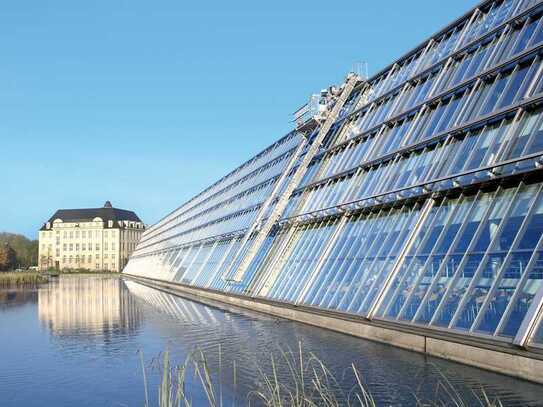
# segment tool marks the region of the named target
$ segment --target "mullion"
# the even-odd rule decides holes
[[[375,295],[386,287],[382,285],[386,282],[389,275],[394,269],[394,265],[399,259],[399,254],[407,243],[407,239],[411,231],[410,227],[415,224],[419,214],[419,208],[415,207],[410,209],[404,207],[399,215],[403,218],[398,221],[401,223],[398,230],[395,223],[391,232],[399,231],[391,242],[389,250],[381,252],[372,265],[369,270],[376,269],[376,272],[374,273],[375,279],[358,309],[358,314],[362,313],[366,316],[375,302]],[[383,263],[376,268],[375,263],[382,258]]]
[[[270,267],[265,267],[268,269],[257,289],[255,291],[259,296],[266,297],[270,296],[278,277],[291,258],[293,253],[300,243],[301,235],[303,235],[303,231],[307,229],[307,225],[302,225],[300,226],[294,226],[290,228],[284,243],[274,255],[275,257]]]
[[[373,239],[375,241],[371,243],[367,252],[363,257],[358,270],[353,269],[355,262],[351,263],[347,271],[342,278],[341,287],[345,284],[346,279],[352,276],[350,282],[347,286],[347,290],[343,293],[337,292],[331,300],[330,304],[338,303],[334,308],[349,310],[351,306],[358,298],[362,289],[370,277],[372,268],[378,260],[380,253],[383,249],[380,247],[383,240],[387,240],[395,224],[398,220],[399,211],[395,210],[390,210],[385,213],[384,217],[380,223],[380,227],[373,229],[379,233]],[[359,275],[362,271],[362,277],[357,288],[355,285],[355,280]],[[358,249],[360,253],[362,248]],[[353,295],[349,296],[350,292]]]
[[[410,285],[411,291],[405,300],[403,305],[398,314],[397,319],[405,319],[405,313],[412,304],[417,289],[426,275],[427,270],[436,254],[436,250],[441,244],[447,235],[447,231],[454,217],[459,210],[460,206],[460,198],[446,201],[447,205],[441,205],[440,210],[448,207],[448,213],[445,213],[445,218],[442,224],[442,228],[438,235],[429,252],[426,259],[419,270],[415,270],[414,278]],[[434,227],[439,225],[434,222],[434,226],[426,232],[430,239]],[[409,320],[415,319],[416,312],[415,311]],[[422,304],[423,297],[417,307],[417,311]],[[439,218],[436,214],[436,220]],[[420,257],[420,254],[414,258]],[[436,273],[433,277],[438,274]]]
[[[497,244],[496,237],[501,235],[504,226],[514,206],[514,199],[517,195],[521,185],[521,183],[515,190],[509,198],[509,202],[504,203],[503,210],[501,207],[497,213],[497,217],[501,215],[495,236],[490,240],[485,252],[464,292],[454,315],[450,322],[448,327],[451,328],[455,327],[458,321],[463,314],[470,298],[475,288],[476,283],[480,280],[491,254]],[[487,222],[490,222],[490,218],[488,218]],[[506,199],[505,194],[503,199]],[[482,224],[485,225],[486,221]]]
[[[345,309],[350,311],[360,295],[364,286],[369,280],[371,276],[378,276],[379,271],[385,267],[385,262],[379,267],[378,262],[381,257],[383,257],[384,251],[388,248],[384,245],[376,251],[371,261],[365,269],[363,280],[362,280]],[[387,216],[388,220],[385,228],[386,232],[385,242],[389,241],[396,228],[397,225],[403,226],[409,222],[410,217],[416,209],[414,208],[406,208],[405,206],[399,209],[391,211]],[[378,278],[376,278],[368,291],[364,292],[364,298],[360,297],[361,302],[357,309],[360,310],[364,305],[368,296]],[[389,250],[386,254],[386,258],[395,245],[396,241],[401,234],[400,232],[396,237]],[[381,235],[376,240],[380,241],[377,243],[381,245],[383,237]],[[340,307],[346,297],[344,297],[338,307]],[[377,266],[379,270],[375,270]],[[349,291],[352,286],[351,284]]]
[[[277,234],[273,244],[262,263],[255,274],[259,278],[255,278],[250,284],[248,288],[251,294],[263,296],[261,293],[275,269],[277,263],[281,257],[284,259],[288,257],[292,251],[293,237],[295,234],[295,227],[291,227],[286,230],[283,229]]]
[[[287,258],[275,277],[273,284],[268,294],[268,297],[276,298],[287,282],[286,275],[288,275],[291,268],[295,266],[299,260],[300,256],[304,251],[306,247],[310,244],[311,240],[314,236],[314,230],[316,225],[312,224],[301,228],[300,231],[301,235],[295,247]]]
[[[452,219],[447,228],[447,234],[452,226],[458,223],[460,226],[456,232],[454,237],[445,254],[443,260],[432,281],[413,319],[415,323],[429,324],[437,310],[437,305],[427,321],[421,321],[421,315],[424,309],[426,309],[428,303],[435,290],[438,285],[443,273],[447,273],[448,261],[455,256],[455,251],[464,235],[469,223],[465,221],[471,218],[472,213],[476,211],[478,200],[483,193],[479,191],[476,195],[470,197],[462,196],[458,204],[459,207],[454,219]],[[450,277],[444,286],[446,291],[450,284],[453,276]]]
[[[329,252],[328,257],[324,260],[319,273],[309,287],[304,298],[304,302],[309,303],[314,305],[317,300],[320,296],[321,292],[326,289],[325,287],[329,286],[329,277],[340,272],[341,268],[336,266],[338,259],[341,259],[345,251],[354,244],[353,233],[356,233],[356,219],[360,219],[358,216],[354,219],[349,219],[344,227],[340,232],[342,234],[337,238]]]
[[[285,283],[277,296],[283,300],[286,300],[287,295],[296,284],[297,278],[300,270],[304,268],[306,262],[305,259],[310,258],[313,253],[315,248],[320,240],[321,235],[330,221],[325,220],[312,226],[311,234],[308,239],[307,245],[298,253],[296,261],[293,266],[289,268],[288,275],[288,281],[286,278],[285,272],[282,273]]]
[[[324,220],[324,221],[311,225],[308,233],[310,233],[307,239],[307,244],[296,253],[296,258],[291,262],[289,267],[283,269],[281,275],[283,282],[282,286],[277,291],[274,296],[274,298],[283,300],[283,301],[287,299],[287,295],[296,283],[298,271],[304,267],[305,263],[304,259],[310,257],[313,252],[313,250],[320,238],[320,234],[325,228],[328,221]]]
[[[320,258],[325,251],[321,252],[321,249],[325,248],[329,241],[329,239],[338,225],[337,219],[333,219],[325,223],[317,232],[317,238],[314,243],[314,244],[309,253],[305,257],[304,266],[302,270],[298,269],[295,274],[298,274],[290,288],[284,296],[286,297],[288,301],[294,302],[297,298],[303,288],[302,280],[307,280],[319,262]]]
[[[341,303],[341,298],[337,297],[343,295],[340,292],[340,287],[343,287],[345,280],[356,263],[356,260],[364,248],[367,247],[366,253],[362,256],[361,265],[365,260],[375,243],[375,240],[370,242],[369,238],[373,236],[374,232],[380,229],[385,221],[387,211],[370,215],[366,215],[360,228],[357,228],[356,232],[362,232],[365,225],[369,229],[358,247],[355,240],[348,249],[347,254],[341,262],[333,278],[318,305],[327,308],[331,308],[333,303],[339,300],[338,307]],[[334,293],[329,289],[335,285],[339,288]],[[355,254],[349,264],[351,253]]]
[[[496,205],[496,198],[502,189],[498,187],[498,190],[490,194],[478,195],[477,199],[474,203],[472,210],[468,216],[468,220],[474,219],[477,215],[479,204],[487,204],[486,209],[483,205],[482,213],[476,230],[470,238],[468,245],[463,252],[459,252],[459,254],[462,258],[455,271],[453,277],[446,290],[441,301],[436,309],[432,318],[429,323],[429,325],[435,326],[438,321],[437,320],[444,308],[447,304],[457,283],[461,276],[472,252],[483,232],[487,222],[487,220]],[[447,324],[448,326],[452,319],[453,315]],[[455,249],[456,251],[458,248],[458,244]],[[455,313],[458,309],[458,304]]]
[[[397,301],[402,290],[402,289],[406,289],[410,286],[409,279],[410,273],[413,268],[416,267],[417,258],[420,257],[422,251],[430,237],[430,232],[433,228],[438,218],[438,214],[447,201],[445,200],[438,206],[434,206],[425,221],[425,223],[429,221],[426,227],[422,226],[417,235],[421,240],[416,245],[416,250],[412,253],[406,253],[402,266],[406,268],[395,276],[395,281],[399,282],[390,295],[388,303],[383,314],[387,317],[397,319],[400,314],[399,313],[403,308],[407,299],[407,298],[404,299],[397,314],[393,316],[389,315],[389,311]]]
[[[538,207],[538,203],[541,192],[541,186],[540,184],[532,199],[530,201],[531,205],[529,205],[528,210],[516,235],[513,242],[510,247],[506,256],[498,271],[494,280],[479,311],[477,316],[472,325],[470,332],[479,331],[480,326],[483,319],[489,306],[491,299],[496,292],[498,286],[502,280],[502,278],[508,269],[512,259],[518,249],[519,244],[522,240],[527,227],[528,227],[535,211]],[[519,287],[518,285],[514,290],[516,291]],[[517,203],[520,203],[517,197]],[[497,326],[496,326],[493,332],[496,330]]]
[[[386,229],[391,211],[389,210],[382,210],[374,217],[367,236],[364,240],[364,244],[356,248],[355,247],[356,253],[351,263],[347,264],[347,268],[340,277],[339,272],[337,276],[341,281],[338,287],[344,286],[345,280],[350,274],[356,263],[355,259],[357,259],[362,251],[367,247],[367,248],[361,259],[360,265],[364,265],[374,249],[380,243],[375,232]],[[321,303],[327,302],[326,308],[330,308],[336,301],[338,305],[333,308],[340,308],[351,289],[351,285],[355,282],[353,280],[346,290],[346,291],[342,293],[338,290],[329,298],[328,292]],[[365,274],[366,270],[361,267],[357,268]],[[373,240],[368,240],[373,237]]]

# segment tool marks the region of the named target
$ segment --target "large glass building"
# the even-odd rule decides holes
[[[163,218],[145,232],[124,273],[172,282],[206,291],[218,292],[339,315],[354,316],[370,321],[382,321],[402,329],[410,328],[543,352],[543,2],[531,0],[485,1],[371,78],[350,74],[343,84],[320,94],[297,113],[297,128]]]

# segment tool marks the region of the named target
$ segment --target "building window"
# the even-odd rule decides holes
[[[95,248],[98,252],[100,250],[100,246],[97,242]]]
[[[80,245],[78,244],[76,244],[76,251],[79,251]]]
[[[104,265],[104,269],[107,270],[108,270],[108,265],[106,262]]]
[[[70,231],[69,234],[69,238],[72,239],[73,237],[73,231]]]
[[[75,237],[78,238],[79,238],[79,231],[76,231],[75,233]]]
[[[73,245],[71,242],[69,245],[69,250],[72,251],[73,251]]]
[[[71,256],[69,256],[69,264],[72,264],[73,260],[73,257]]]
[[[63,233],[63,237],[66,238],[67,238],[67,231],[64,231]]]
[[[97,269],[97,271],[100,267],[98,263],[95,264],[95,269]]]
[[[86,243],[82,243],[82,251],[86,251]]]
[[[82,231],[81,233],[81,237],[84,238],[86,238],[86,231]]]
[[[60,255],[60,249],[56,249],[56,256],[59,257]]]
[[[66,251],[67,251],[67,245],[65,242],[63,245],[63,250]]]
[[[108,242],[104,242],[104,250],[108,250]]]
[[[97,255],[95,256],[98,261],[100,257],[99,254],[95,254]]]
[[[92,261],[92,257],[90,254],[87,259],[88,259],[88,260],[89,265]]]

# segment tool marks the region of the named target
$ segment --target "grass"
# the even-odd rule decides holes
[[[86,274],[97,275],[118,275],[119,273],[109,271],[101,270],[73,269],[56,270],[52,269],[50,270],[41,272],[33,271],[17,271],[0,272],[0,287],[7,288],[7,287],[30,286],[46,283],[49,281],[50,277],[56,277],[60,275],[82,275]]]
[[[17,286],[36,285],[48,282],[48,277],[42,273],[36,272],[0,272],[0,287],[12,287]]]
[[[351,364],[347,373],[352,375],[351,379],[355,384],[349,392],[345,393],[337,380],[321,360],[311,353],[305,358],[300,344],[296,352],[281,350],[277,356],[270,354],[270,363],[265,372],[262,366],[256,366],[258,373],[255,388],[249,391],[242,400],[238,393],[236,363],[232,365],[233,373],[232,377],[233,401],[225,405],[223,394],[223,369],[221,350],[219,345],[219,367],[217,372],[213,375],[203,352],[199,350],[189,355],[181,365],[173,366],[170,360],[170,354],[167,349],[159,360],[158,366],[162,376],[158,390],[158,407],[183,407],[202,406],[201,401],[194,401],[193,395],[197,392],[205,395],[206,405],[212,407],[237,406],[236,398],[242,401],[241,405],[275,407],[338,407],[342,406],[373,407],[377,405],[355,364]],[[499,399],[491,399],[482,388],[474,392],[468,400],[443,373],[438,370],[437,385],[431,400],[425,400],[416,394],[412,394],[414,404],[420,407],[452,406],[461,407],[475,406],[484,407],[504,407]],[[145,407],[150,407],[147,374],[142,351],[140,353],[144,382]],[[279,362],[289,372],[279,372]]]

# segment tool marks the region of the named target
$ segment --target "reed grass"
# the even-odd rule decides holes
[[[21,286],[36,285],[48,282],[48,277],[42,273],[36,272],[0,272],[0,287],[12,287]]]
[[[348,370],[354,380],[355,384],[349,392],[345,393],[338,381],[322,361],[312,353],[305,357],[300,343],[296,352],[280,350],[278,355],[271,354],[268,369],[271,373],[266,373],[262,367],[257,365],[258,377],[256,387],[247,393],[241,405],[254,406],[278,407],[377,407],[377,403],[371,394],[360,373],[353,363]],[[175,366],[171,365],[169,349],[159,359],[155,359],[162,376],[158,390],[158,407],[202,407],[201,401],[195,402],[193,396],[196,391],[204,394],[208,407],[224,407],[223,388],[223,372],[222,353],[219,345],[219,371],[213,376],[203,351],[199,350],[188,355],[183,364]],[[447,406],[464,407],[503,407],[502,401],[490,397],[482,387],[478,391],[472,390],[472,397],[466,398],[464,393],[460,392],[446,375],[437,368],[437,386],[431,400],[425,400],[413,392],[413,405],[420,407],[443,407]],[[140,357],[144,383],[145,407],[150,407],[147,374],[142,351]],[[234,399],[226,405],[237,406],[236,398],[238,397],[236,363],[234,359],[233,364],[233,391]],[[282,362],[288,371],[288,375],[278,374],[278,362]],[[194,380],[187,384],[187,375],[191,375]]]

